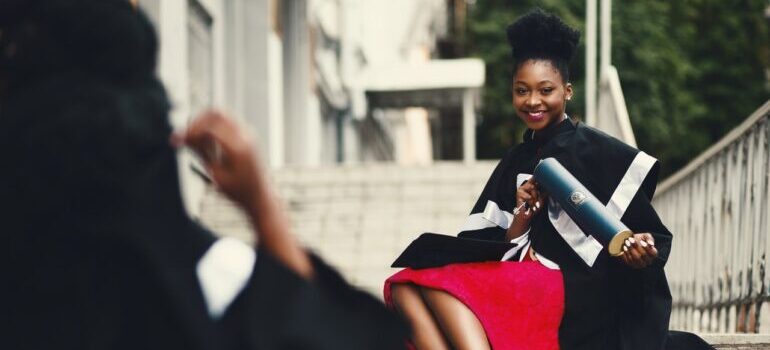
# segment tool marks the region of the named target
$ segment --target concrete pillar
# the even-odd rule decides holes
[[[463,112],[462,116],[463,144],[463,159],[465,163],[473,163],[476,159],[476,151],[475,122],[476,119],[475,114],[474,91],[471,89],[467,89],[463,92],[462,107]]]
[[[190,85],[188,49],[188,2],[184,0],[142,0],[139,5],[146,9],[155,25],[158,38],[160,43],[157,72],[167,91],[170,101],[174,107],[170,113],[171,124],[177,129],[184,127],[188,122],[192,112],[190,108]],[[194,158],[188,151],[179,152],[178,161],[181,191],[186,209],[193,216],[198,216],[200,208],[199,204],[205,190],[205,183],[189,170]]]
[[[311,98],[311,57],[308,21],[308,7],[307,0],[286,0],[282,2],[283,38],[283,63],[285,130],[285,138],[286,162],[292,164],[302,164],[306,165],[318,163],[316,152],[320,156],[320,144],[315,144],[320,133],[320,123],[316,120],[311,120],[317,113],[311,114]]]
[[[284,113],[282,59],[283,53],[281,40],[276,32],[278,17],[274,17],[277,0],[227,0],[225,4],[226,20],[226,73],[227,78],[226,89],[226,108],[242,120],[255,136],[257,147],[265,162],[274,168],[284,165]]]
[[[588,125],[592,126],[596,125],[597,82],[597,0],[587,0],[586,19],[586,80],[585,90],[586,88],[585,104],[586,108],[585,113],[585,120]]]
[[[600,74],[604,74],[604,70],[611,65],[611,43],[612,39],[611,34],[611,19],[612,17],[611,12],[612,0],[601,0],[601,34],[600,66]]]

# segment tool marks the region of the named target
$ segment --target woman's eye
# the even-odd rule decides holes
[[[522,88],[519,88],[515,89],[516,94],[521,95],[523,95],[527,93],[527,90]]]
[[[547,94],[545,95],[552,93],[554,89],[549,87],[550,88],[543,88],[541,91],[542,94]]]

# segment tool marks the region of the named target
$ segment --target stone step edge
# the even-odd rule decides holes
[[[698,335],[711,345],[718,345],[722,346],[727,345],[763,345],[770,346],[770,334],[755,334],[733,333],[728,333],[724,334],[718,333],[698,333]]]

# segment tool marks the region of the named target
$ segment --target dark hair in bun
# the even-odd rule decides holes
[[[580,32],[568,26],[556,15],[544,12],[540,8],[536,8],[519,18],[506,29],[508,40],[512,48],[512,53],[516,69],[522,63],[530,59],[551,61],[561,74],[565,82],[569,80],[569,71],[568,67],[574,56],[579,40]]]

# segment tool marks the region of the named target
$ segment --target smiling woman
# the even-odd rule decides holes
[[[495,169],[460,233],[459,237],[514,243],[514,247],[501,257],[501,262],[460,263],[425,269],[406,269],[389,278],[385,286],[385,299],[410,322],[414,330],[412,340],[418,349],[456,348],[461,349],[620,349],[625,350],[700,349],[709,347],[696,341],[683,345],[677,343],[683,338],[670,336],[667,331],[671,304],[670,294],[663,268],[670,252],[671,234],[658,218],[650,203],[655,190],[659,165],[656,159],[599,131],[569,119],[564,110],[573,93],[568,69],[579,40],[579,33],[553,15],[534,10],[520,18],[506,29],[513,55],[512,100],[517,115],[528,127],[523,142],[510,150]],[[531,178],[538,161],[554,157],[635,234],[626,241],[620,257],[611,257],[601,244],[575,224],[556,201],[550,199]],[[430,256],[432,260],[465,262],[461,252],[446,250],[440,259]]]

